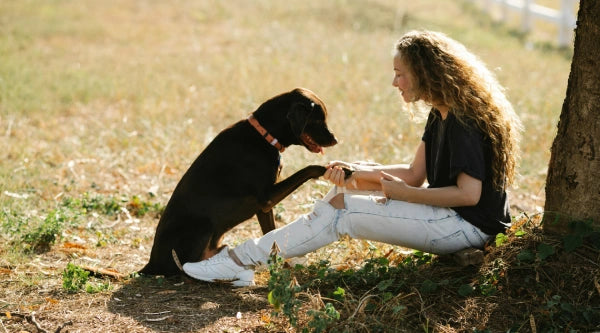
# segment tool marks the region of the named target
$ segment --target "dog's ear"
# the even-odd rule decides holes
[[[291,127],[292,131],[296,137],[300,137],[308,120],[307,118],[310,110],[308,109],[309,107],[304,103],[297,102],[293,104],[287,114],[287,118]],[[314,103],[309,106],[314,108],[315,107]]]

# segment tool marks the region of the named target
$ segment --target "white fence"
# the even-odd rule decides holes
[[[531,31],[533,24],[533,19],[540,19],[549,22],[558,26],[558,44],[562,47],[572,45],[573,31],[576,26],[576,17],[574,11],[576,0],[560,0],[560,9],[554,9],[536,4],[534,0],[468,0],[472,2],[482,2],[484,11],[488,12],[492,12],[492,4],[500,5],[501,21],[506,21],[508,17],[508,10],[516,11],[521,13],[521,31],[526,32]]]

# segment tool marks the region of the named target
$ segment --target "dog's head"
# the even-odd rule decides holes
[[[274,97],[262,104],[254,113],[255,118],[284,146],[295,145],[302,145],[312,152],[318,153],[323,151],[322,147],[327,147],[335,145],[338,142],[334,135],[329,129],[326,122],[327,110],[324,103],[316,94],[309,90],[304,88],[297,88],[293,90]]]
[[[293,98],[290,108],[286,116],[294,136],[299,139],[299,144],[301,144],[311,151],[317,153],[322,152],[322,147],[334,146],[337,142],[337,140],[326,124],[327,110],[324,103],[316,94],[309,90],[304,88],[296,88],[290,92]]]

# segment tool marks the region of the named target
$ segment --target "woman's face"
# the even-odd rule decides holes
[[[394,78],[392,84],[394,87],[398,88],[402,97],[404,101],[408,103],[415,102],[419,99],[416,93],[414,85],[415,80],[412,73],[408,67],[402,59],[400,53],[397,53],[394,57],[393,61],[394,73]]]

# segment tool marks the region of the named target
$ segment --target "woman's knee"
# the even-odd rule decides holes
[[[339,193],[329,200],[329,204],[333,207],[337,209],[344,209],[345,207],[344,199],[344,195],[343,193]]]

